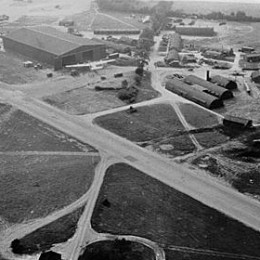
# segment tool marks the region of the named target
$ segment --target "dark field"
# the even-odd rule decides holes
[[[8,222],[15,223],[24,221],[30,219],[44,217],[55,210],[60,209],[72,203],[84,194],[89,188],[92,182],[96,164],[99,159],[98,157],[82,156],[37,155],[25,156],[16,156],[0,155],[0,162],[1,167],[0,176],[0,207],[1,217]]]
[[[179,156],[193,152],[195,147],[179,119],[174,109],[169,105],[161,104],[159,105],[155,105],[143,107],[138,107],[136,113],[129,113],[129,111],[124,111],[99,117],[94,121],[102,127],[131,141],[135,142],[139,145],[155,151],[168,157],[172,157]]]
[[[51,248],[55,244],[65,242],[74,235],[77,227],[77,224],[82,213],[83,213],[84,207],[82,207],[73,212],[66,215],[45,226],[38,229],[27,235],[22,238],[18,238],[20,241],[20,250],[19,254],[32,254],[47,250]]]
[[[151,105],[153,106],[139,107],[136,113],[131,114],[127,111],[120,112],[99,117],[94,121],[99,125],[104,128],[121,136],[135,142],[143,142],[161,138],[167,136],[171,135],[172,136],[179,135],[184,129],[183,125],[179,120],[177,115],[173,109],[170,105]]]
[[[71,137],[55,129],[23,112],[19,110],[16,110],[10,106],[5,104],[0,106],[0,151],[73,151],[95,151],[95,149],[88,145],[83,144]]]
[[[99,232],[107,232],[115,234],[128,234],[135,235],[147,238],[164,245],[186,246],[187,247],[201,249],[207,249],[236,254],[242,254],[256,256],[260,257],[260,249],[259,245],[260,233],[255,231],[215,210],[206,206],[195,200],[125,164],[117,164],[110,167],[107,172],[104,181],[92,218],[92,227]],[[110,202],[109,206],[102,205],[105,198]]]
[[[195,128],[206,128],[215,126],[219,124],[218,117],[214,114],[209,111],[209,112],[204,109],[201,108],[192,104],[180,104],[179,107],[183,115],[188,123]]]
[[[79,260],[100,260],[104,259],[123,260],[156,260],[154,255],[153,250],[141,244],[124,240],[116,240],[114,241],[102,241],[91,244],[87,246],[83,254],[79,258]]]

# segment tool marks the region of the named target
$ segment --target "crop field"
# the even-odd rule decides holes
[[[37,70],[37,71],[33,68],[25,68],[22,63],[26,60],[25,58],[21,58],[10,53],[0,52],[0,81],[1,81],[8,84],[23,84],[38,81],[46,80],[46,71],[44,70]]]
[[[33,254],[44,251],[48,250],[55,244],[65,242],[73,236],[76,230],[79,219],[85,207],[82,207],[62,217],[47,225],[42,227],[27,235],[22,238],[18,238],[20,241],[20,254]]]
[[[114,70],[112,70],[108,76],[106,80],[102,81],[99,77],[95,76],[95,80],[82,87],[53,95],[44,97],[44,101],[65,111],[70,114],[83,115],[81,114],[93,113],[114,108],[119,107],[126,105],[126,103],[122,101],[117,97],[118,91],[121,87],[122,80],[128,80],[129,87],[134,81],[135,72],[129,71],[123,73],[123,77],[118,78],[114,78],[113,75]],[[140,86],[136,86],[139,91],[135,103],[143,101],[152,99],[158,96],[158,92],[152,89],[151,85],[151,81],[150,74],[145,75],[143,79]],[[97,85],[105,89],[101,91],[94,90]],[[115,90],[106,90],[107,87],[113,87]]]
[[[139,243],[135,242],[125,241],[121,240],[115,241],[102,241],[96,242],[87,246],[83,254],[79,258],[79,260],[86,260],[107,259],[116,259],[139,260],[155,260],[155,258],[153,250]]]
[[[35,218],[44,217],[55,210],[60,209],[70,204],[87,192],[92,182],[96,165],[100,158],[82,155],[14,155],[10,155],[0,155],[0,162],[1,167],[0,178],[0,210],[1,218],[11,223],[16,223]]]
[[[155,105],[137,108],[137,112],[132,114],[127,111],[120,112],[99,117],[94,121],[100,126],[110,131],[131,141],[135,142],[139,145],[148,149],[154,150],[159,153],[164,154],[169,157],[186,154],[192,152],[195,148],[173,108],[169,105]]]
[[[46,24],[44,25],[50,25],[54,23],[58,20],[58,17],[46,16],[31,16],[25,15],[23,16],[22,16],[14,22],[9,24],[11,26],[15,26],[15,25],[20,27],[23,26],[33,26]]]
[[[230,218],[223,214],[160,182],[125,164],[117,164],[110,167],[107,171],[94,211],[91,222],[94,229],[99,232],[107,232],[115,234],[129,234],[144,237],[152,240],[167,247],[171,245],[178,246],[184,246],[192,248],[214,250],[222,252],[255,256],[260,256],[260,250],[259,245],[260,233],[251,229],[239,222]],[[103,202],[106,198],[110,202],[109,206]]]
[[[19,110],[17,110],[8,105],[2,104],[0,107],[0,151],[55,151],[94,151],[96,150],[87,144],[83,144],[71,137],[57,130],[38,120]]]

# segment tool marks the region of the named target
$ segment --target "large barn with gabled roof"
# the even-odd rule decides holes
[[[2,37],[5,50],[15,52],[34,60],[54,66],[54,70],[58,70],[67,65],[81,63],[89,61],[99,60],[106,57],[105,46],[102,44],[89,39],[83,38],[59,31],[51,27],[45,26],[40,26],[36,27],[24,27],[14,31]]]

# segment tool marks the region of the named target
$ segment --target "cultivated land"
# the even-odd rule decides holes
[[[9,105],[4,104],[0,104],[0,152],[13,151],[69,151],[73,152],[88,151],[93,152],[96,150],[90,146],[86,144],[81,143],[75,139],[59,131],[36,119],[21,111],[16,109]]]
[[[123,77],[115,78],[113,74],[116,71],[113,69],[110,70],[110,75],[108,74],[109,68],[105,75],[107,75],[105,80],[101,80],[102,74],[93,74],[92,80],[86,85],[86,84],[80,87],[53,95],[44,97],[43,100],[50,104],[55,106],[71,114],[79,115],[101,111],[126,105],[126,103],[120,100],[117,95],[120,88],[123,80],[127,80],[129,86],[135,83],[134,82],[135,73],[132,68],[131,70],[127,69],[127,71],[123,70]],[[151,78],[149,73],[146,73],[141,82],[140,86],[135,86],[139,91],[137,96],[135,102],[136,103],[143,101],[152,99],[158,96],[158,92],[152,89],[151,84]],[[95,90],[96,85],[105,89],[100,91]],[[114,90],[109,90],[109,88],[114,88]]]
[[[19,238],[20,242],[20,246],[23,246],[20,250],[20,254],[34,254],[39,252],[48,250],[55,244],[61,243],[65,242],[73,236],[76,230],[79,219],[85,207],[82,207],[62,217],[47,225],[42,227],[23,237]]]
[[[83,254],[79,258],[79,260],[85,260],[110,259],[114,259],[141,260],[155,260],[154,252],[149,248],[141,244],[134,242],[123,242],[119,240],[120,241],[102,241],[91,244],[87,246]]]
[[[170,155],[174,156],[186,154],[192,152],[195,148],[190,138],[185,129],[171,105],[159,104],[161,105],[155,105],[137,108],[137,112],[132,114],[127,110],[99,117],[95,119],[95,122],[102,127],[125,138],[135,142],[143,147],[147,147],[170,156]]]
[[[30,219],[44,217],[55,210],[60,209],[70,204],[87,192],[93,180],[95,167],[99,159],[98,157],[94,157],[82,155],[67,156],[61,155],[0,155],[1,172],[0,173],[1,180],[0,185],[0,217],[11,223],[15,223],[25,221]]]
[[[107,172],[104,181],[92,218],[92,227],[99,232],[107,232],[115,234],[128,234],[135,235],[147,238],[157,242],[165,247],[170,245],[179,246],[185,246],[191,248],[216,250],[222,252],[255,256],[260,256],[260,250],[259,245],[260,233],[245,226],[237,221],[230,218],[177,191],[162,183],[125,164],[117,164],[110,167]],[[105,206],[101,203],[106,199],[110,202],[110,206]]]

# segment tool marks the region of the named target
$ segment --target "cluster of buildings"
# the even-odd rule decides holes
[[[204,107],[211,109],[222,107],[224,105],[223,101],[227,99],[233,98],[233,94],[231,90],[236,89],[238,85],[233,81],[218,75],[211,78],[210,79],[207,73],[207,80],[201,78],[194,75],[187,76],[182,80],[174,78],[167,81],[166,84],[166,89],[196,103]]]

